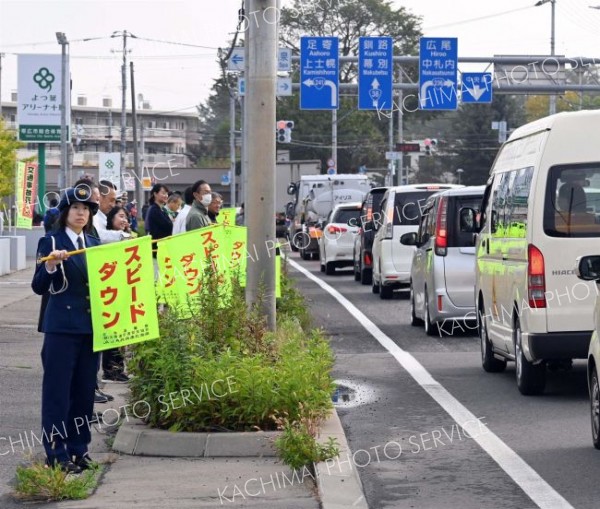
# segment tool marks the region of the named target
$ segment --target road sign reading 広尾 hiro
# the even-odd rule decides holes
[[[300,69],[300,108],[314,110],[331,110],[338,109],[339,97],[339,72],[338,37],[321,37],[303,36],[301,40]]]
[[[461,73],[461,101],[464,103],[492,103],[492,82],[493,78],[491,73]]]
[[[458,57],[457,52],[458,38],[437,38],[421,37],[420,41],[419,64],[419,105],[421,110],[456,110],[458,105],[457,94],[457,63]]]
[[[393,43],[391,37],[359,37],[359,54],[358,87],[359,93],[358,108],[365,110],[392,110],[392,87],[393,65]]]

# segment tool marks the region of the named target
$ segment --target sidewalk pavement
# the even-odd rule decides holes
[[[120,455],[110,449],[114,435],[108,425],[117,413],[106,409],[117,409],[127,402],[128,386],[121,384],[108,384],[102,389],[116,397],[114,402],[96,406],[96,410],[105,414],[104,422],[94,426],[90,455],[106,465],[98,487],[92,496],[85,500],[50,503],[43,506],[49,509],[124,509],[137,506],[147,509],[172,509],[232,507],[238,508],[337,509],[352,507],[362,509],[367,507],[355,468],[317,465],[316,483],[307,471],[294,473],[277,458],[272,456],[252,457],[232,456],[231,443],[223,446],[224,457],[169,457]],[[33,273],[33,260],[26,270],[0,277],[0,419],[0,508],[5,509],[24,507],[10,496],[16,466],[24,462],[32,444],[34,457],[43,457],[43,448],[31,435],[40,436],[40,404],[42,371],[40,357],[42,335],[37,330],[40,297],[31,292],[30,284]],[[350,453],[340,421],[335,413],[323,429],[322,440],[331,434],[341,443],[342,457]],[[139,422],[125,423],[130,428],[141,427]]]

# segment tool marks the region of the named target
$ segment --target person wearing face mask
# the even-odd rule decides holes
[[[212,197],[210,185],[205,180],[199,180],[192,185],[192,193],[194,197],[194,202],[188,214],[186,221],[186,231],[190,231],[212,225],[208,214],[208,207],[212,201]]]

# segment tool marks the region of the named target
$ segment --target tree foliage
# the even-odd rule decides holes
[[[15,179],[15,170],[17,159],[17,149],[25,145],[17,140],[14,131],[9,131],[5,126],[3,119],[0,116],[0,201],[4,198],[10,196],[14,193]]]
[[[492,122],[505,120],[509,131],[525,123],[523,110],[515,98],[507,95],[495,95],[492,104],[462,104],[458,110],[457,119],[453,132],[453,139],[449,140],[455,154],[454,163],[455,169],[462,168],[464,172],[462,178],[462,183],[472,185],[482,184],[486,182],[493,162],[500,146],[497,130],[492,129]]]

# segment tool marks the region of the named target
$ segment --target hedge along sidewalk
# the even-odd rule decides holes
[[[277,457],[277,452],[273,443],[275,438],[282,433],[278,431],[266,432],[231,432],[209,433],[173,432],[151,428],[139,420],[122,423],[113,445],[114,450],[123,454],[145,456],[182,457]],[[336,465],[333,469],[324,462],[316,464],[316,479],[322,509],[333,509],[345,507],[352,507],[358,509],[368,509],[361,482],[356,468],[351,461],[342,460],[352,457],[344,431],[337,413],[334,408],[320,430],[319,442],[325,444],[330,436],[337,439],[340,452],[338,457],[333,459]]]

